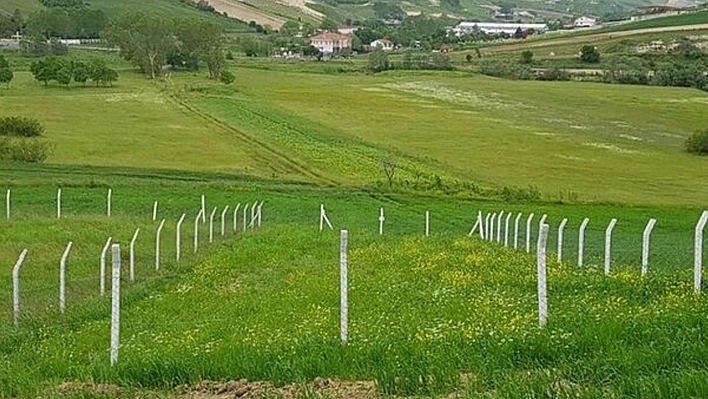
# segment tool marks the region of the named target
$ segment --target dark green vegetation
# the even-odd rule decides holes
[[[686,147],[687,151],[693,153],[701,155],[708,155],[708,130],[704,130],[695,133],[689,137],[686,141]]]

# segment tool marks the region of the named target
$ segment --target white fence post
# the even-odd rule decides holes
[[[214,218],[217,211],[217,207],[214,207],[210,215],[209,224],[209,242],[212,243],[213,241],[213,236]]]
[[[240,203],[234,208],[233,215],[233,232],[236,233],[237,231],[237,220],[238,212],[240,208],[241,204]]]
[[[230,206],[226,205],[222,212],[221,217],[221,235],[222,237],[225,236],[226,228],[226,215],[229,209],[229,207]]]
[[[605,237],[605,258],[604,267],[605,275],[610,275],[611,251],[612,232],[617,222],[617,219],[613,218],[608,226],[606,230]]]
[[[476,232],[474,231],[478,231],[481,238],[484,239],[484,224],[481,211],[478,211],[478,215],[476,220],[473,226],[468,235],[470,237]]]
[[[121,256],[120,245],[116,244],[112,244],[112,291],[111,336],[111,345],[110,362],[112,366],[117,363],[119,354],[120,338],[120,294]]]
[[[346,345],[348,341],[348,255],[347,251],[348,243],[348,230],[341,230],[340,257],[340,328],[342,345]]]
[[[500,211],[500,213],[498,215],[497,222],[496,241],[496,242],[500,243],[501,241],[502,220],[502,218],[505,212],[504,211]]]
[[[652,231],[656,223],[656,219],[651,218],[648,223],[644,231],[643,236],[642,266],[641,274],[644,276],[648,273],[649,258],[650,248],[650,239]]]
[[[560,264],[562,261],[563,255],[564,235],[564,231],[566,224],[567,226],[568,219],[564,218],[561,222],[558,229],[558,233],[557,254],[557,259]]]
[[[202,223],[205,223],[206,221],[206,202],[205,195],[201,195],[201,203],[202,219]]]
[[[179,262],[181,258],[181,235],[182,225],[186,217],[186,214],[182,214],[182,215],[178,221],[176,228],[176,261]]]
[[[156,221],[157,217],[158,207],[158,201],[154,201],[153,206],[152,220],[155,221]]]
[[[325,209],[323,204],[321,204],[320,223],[320,232],[324,231],[323,230],[323,225],[325,222],[330,229],[331,230],[333,230],[333,227],[328,217],[327,217]]]
[[[242,214],[243,220],[243,232],[246,232],[247,228],[247,220],[248,208],[250,204],[246,203],[243,209],[243,216]]]
[[[6,218],[9,219],[10,219],[11,213],[11,191],[9,188],[6,193]]]
[[[546,269],[546,249],[549,226],[543,223],[540,228],[537,246],[538,295],[538,304],[539,326],[544,327],[547,322],[547,292]]]
[[[259,203],[260,202],[256,201],[255,202],[251,207],[251,221],[249,225],[251,228],[252,230],[255,226],[256,218],[257,211],[257,208]]]
[[[504,239],[504,246],[508,248],[509,242],[509,237],[510,219],[513,213],[509,212],[505,220]]]
[[[111,217],[112,211],[112,189],[110,188],[108,189],[107,198],[107,217]]]
[[[428,236],[429,236],[430,230],[430,212],[428,211],[426,211],[425,216],[425,235]]]
[[[257,222],[256,226],[259,228],[261,227],[262,219],[262,209],[264,202],[265,201],[261,201],[261,202],[258,206],[257,212],[256,217],[257,215]]]
[[[197,215],[195,219],[194,228],[194,253],[196,253],[198,249],[199,233],[199,226],[200,220],[202,217],[202,211],[200,210]]]
[[[539,232],[540,230],[542,225],[545,224],[546,224],[547,216],[547,214],[543,214],[539,222]]]
[[[19,327],[20,311],[20,279],[19,281],[20,271],[22,266],[28,253],[28,249],[24,249],[21,253],[14,267],[12,272],[13,282],[13,307],[14,321],[15,327]]]
[[[578,267],[583,267],[584,261],[584,247],[585,231],[589,223],[589,219],[585,217],[579,229],[578,252]]]
[[[489,218],[489,236],[488,240],[493,242],[494,241],[494,237],[496,234],[496,226],[497,216],[496,212],[492,213],[492,217]]]
[[[531,213],[528,218],[527,220],[526,233],[526,252],[530,254],[531,244],[531,223],[535,213]]]
[[[382,235],[383,235],[383,231],[385,218],[384,213],[384,209],[382,206],[380,209],[380,214],[378,219],[379,221],[379,234]]]
[[[484,227],[484,237],[482,237],[486,240],[489,240],[490,232],[490,222],[491,214],[489,213],[487,213],[485,218]]]
[[[59,308],[61,313],[65,313],[66,303],[66,267],[67,259],[73,245],[73,242],[69,242],[66,247],[62,255],[60,265],[60,274],[59,297]]]
[[[161,235],[165,222],[164,217],[161,221],[156,233],[155,257],[155,271],[160,270],[161,247]]]
[[[513,244],[514,249],[518,249],[518,245],[519,231],[520,220],[522,216],[522,213],[518,213],[515,219],[514,228],[514,246]]]
[[[61,196],[62,192],[61,188],[58,188],[57,195],[57,218],[61,218],[62,208],[62,203]]]
[[[696,293],[700,293],[702,285],[702,271],[703,249],[703,235],[704,229],[708,220],[708,211],[704,211],[701,216],[695,228],[695,241],[694,264],[694,290]]]
[[[130,281],[133,282],[135,281],[135,244],[139,234],[141,228],[137,228],[131,240],[130,245],[130,266],[129,264],[130,270],[129,269],[130,274]]]
[[[100,296],[105,296],[106,276],[106,255],[109,248],[111,244],[112,238],[113,237],[109,237],[106,242],[102,250],[100,258]]]

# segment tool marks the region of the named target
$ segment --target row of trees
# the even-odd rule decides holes
[[[179,69],[192,70],[197,70],[202,62],[206,65],[212,78],[220,78],[224,61],[224,37],[222,29],[209,21],[189,19],[169,19],[154,15],[132,12],[120,16],[114,19],[102,35],[109,43],[119,47],[123,58],[137,66],[147,75],[153,78],[168,66]]]
[[[36,80],[42,82],[46,85],[53,81],[65,86],[70,85],[72,81],[85,85],[88,81],[92,81],[97,85],[110,85],[118,79],[118,75],[116,71],[106,66],[105,62],[99,59],[95,59],[87,63],[80,61],[72,61],[60,58],[52,57],[48,57],[31,64],[30,70]]]
[[[378,49],[369,54],[368,70],[375,73],[393,69],[404,70],[454,70],[451,59],[446,55],[438,52],[428,53],[423,52],[407,51],[404,55],[401,63],[391,63],[388,57],[388,53],[381,49]]]

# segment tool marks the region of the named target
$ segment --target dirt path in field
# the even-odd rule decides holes
[[[577,36],[565,38],[559,37],[560,38],[530,42],[525,42],[489,47],[480,50],[484,53],[495,53],[513,51],[521,49],[545,47],[572,44],[580,44],[591,43],[614,39],[623,37],[654,33],[682,31],[703,30],[708,29],[708,24],[697,24],[695,25],[689,25],[649,28],[626,31],[601,33],[584,36]]]
[[[226,12],[229,17],[235,18],[246,22],[255,21],[257,24],[265,26],[267,25],[278,30],[282,27],[284,20],[266,13],[248,5],[242,3],[237,0],[207,0],[210,5],[217,11],[221,13]]]

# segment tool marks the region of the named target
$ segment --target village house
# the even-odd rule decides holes
[[[385,51],[390,51],[394,50],[395,47],[393,42],[387,39],[379,39],[370,43],[370,47],[374,50],[378,48],[380,48]]]
[[[486,34],[502,34],[513,35],[520,29],[525,33],[532,31],[536,33],[546,33],[548,30],[548,24],[534,24],[512,23],[494,23],[472,22],[462,22],[453,29],[457,37],[478,30]]]
[[[583,16],[578,18],[574,20],[573,27],[576,28],[588,28],[595,27],[597,24],[597,19],[589,16]]]
[[[351,49],[352,45],[352,40],[350,36],[331,32],[326,32],[317,35],[310,38],[312,46],[318,49],[323,55],[328,56],[340,54],[345,51]]]

